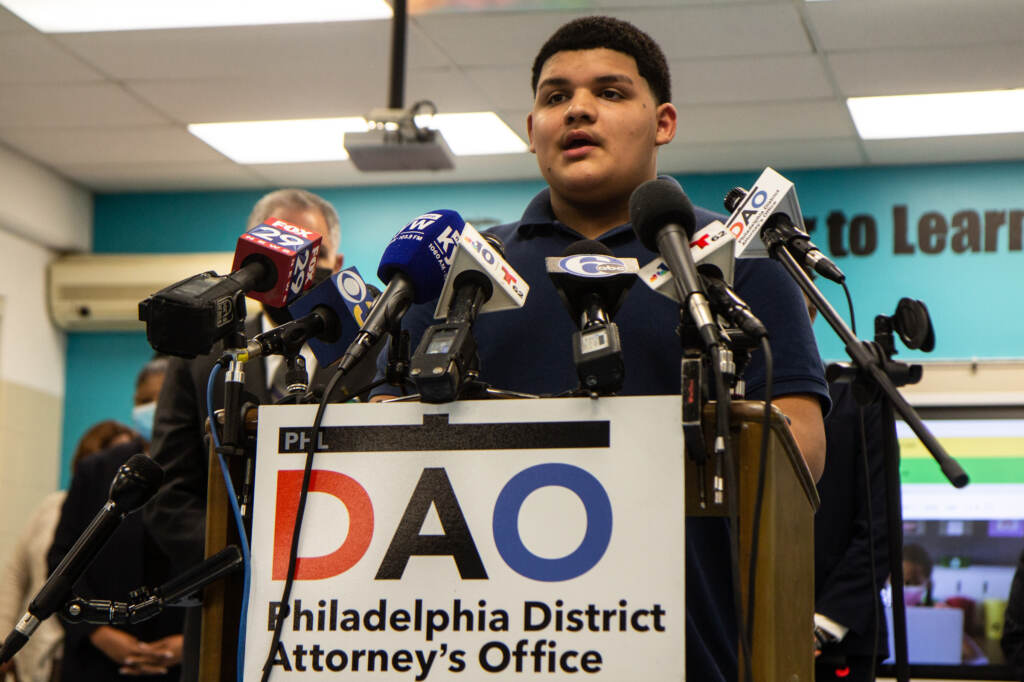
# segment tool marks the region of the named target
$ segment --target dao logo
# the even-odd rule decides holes
[[[744,202],[739,211],[739,219],[733,222],[729,228],[734,237],[738,240],[742,237],[753,216],[757,214],[759,209],[766,203],[768,196],[764,190],[755,186],[748,194]]]
[[[491,527],[494,543],[504,564],[520,575],[537,581],[556,582],[571,580],[589,571],[601,560],[610,543],[613,525],[612,505],[606,489],[594,475],[577,466],[561,463],[547,463],[527,467],[507,481],[492,504]],[[401,580],[411,556],[450,556],[462,580],[484,580],[489,578],[457,494],[444,467],[424,468],[391,535],[391,539],[377,569],[375,580]],[[322,556],[296,558],[295,580],[322,580],[345,572],[364,559],[376,531],[374,505],[365,486],[353,478],[339,472],[313,469],[308,492],[332,495],[347,507],[349,527],[334,550]],[[536,555],[524,544],[519,527],[520,510],[533,491],[550,486],[568,489],[581,501],[587,518],[585,535],[578,545],[561,558],[549,558]],[[303,475],[303,470],[279,470],[278,475],[272,569],[272,580],[285,580]],[[432,509],[440,521],[444,534],[425,534],[421,531]]]
[[[569,273],[585,277],[605,277],[625,272],[627,268],[623,262],[615,258],[601,255],[575,255],[561,259],[558,264],[561,269]]]

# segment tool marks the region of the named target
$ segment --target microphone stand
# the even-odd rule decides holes
[[[773,258],[779,261],[844,343],[846,351],[853,363],[851,367],[832,370],[834,374],[845,374],[854,381],[854,395],[862,404],[881,396],[883,436],[883,450],[886,466],[888,550],[891,577],[896,679],[900,682],[909,681],[905,604],[903,592],[902,553],[902,516],[898,446],[895,434],[895,412],[899,413],[940,466],[943,473],[955,488],[961,488],[968,484],[968,476],[956,460],[952,458],[925,425],[917,413],[897,390],[896,386],[919,381],[922,368],[892,361],[890,356],[896,352],[890,335],[886,344],[884,331],[877,336],[875,343],[861,341],[856,337],[789,252],[765,230],[763,234]]]
[[[244,561],[238,546],[231,545],[180,575],[153,589],[142,587],[130,593],[128,602],[115,602],[107,600],[88,600],[75,596],[65,603],[60,613],[62,619],[69,624],[86,623],[102,625],[119,625],[134,624],[153,618],[169,606],[195,606],[187,598],[206,586],[240,569]]]

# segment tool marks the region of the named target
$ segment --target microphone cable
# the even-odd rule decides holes
[[[331,378],[326,386],[314,419],[307,448],[299,499],[292,536],[285,582],[281,599],[282,609],[274,624],[274,632],[262,672],[261,681],[266,682],[270,677],[277,650],[280,643],[285,619],[284,610],[287,606],[293,586],[296,567],[299,541],[310,485],[313,461],[325,411],[331,395],[339,382],[347,373],[339,370]]]
[[[209,376],[206,393],[207,409],[210,425],[210,431],[221,470],[229,501],[239,537],[243,560],[243,589],[241,600],[238,645],[236,655],[236,675],[238,682],[244,682],[244,656],[247,622],[247,616],[251,577],[251,558],[249,545],[233,482],[224,456],[220,449],[220,442],[213,410],[213,389],[217,377],[224,368],[224,359],[220,358],[215,364]]]
[[[759,550],[759,536],[766,483],[766,474],[772,405],[773,375],[773,361],[770,344],[766,338],[761,338],[761,346],[765,359],[765,396],[758,465],[758,476],[752,522],[752,531],[748,571],[746,618],[746,640],[753,643],[754,627],[757,562]]]

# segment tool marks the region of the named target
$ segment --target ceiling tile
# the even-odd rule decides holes
[[[901,140],[871,140],[863,143],[871,162],[877,164],[938,163],[967,162],[998,160],[1018,160],[1024,157],[1024,134],[1014,134],[905,139]]]
[[[245,167],[226,160],[201,163],[162,163],[64,164],[61,169],[62,175],[96,192],[151,191],[178,191],[207,190],[211,188],[226,189],[262,188],[267,186],[266,181]]]
[[[669,60],[757,54],[798,54],[810,52],[810,46],[799,16],[790,3],[779,3],[743,5],[729,4],[633,9],[617,12],[617,16],[647,31],[661,46]],[[567,20],[590,13],[585,11],[577,13],[553,12],[518,13],[486,12],[453,15],[445,14],[419,16],[413,20],[458,64],[468,67],[518,64],[529,69],[536,53],[549,35]]]
[[[803,7],[820,47],[826,50],[841,50],[892,47],[897,48],[994,44],[998,42],[1019,42],[1024,32],[1024,3],[1017,0],[880,0],[859,0],[855,2],[809,2]]]
[[[521,109],[528,110],[532,105],[533,95],[531,87],[530,70],[522,66],[495,66],[491,67],[470,67],[464,70],[466,76],[480,91],[485,96],[495,109]]]
[[[0,32],[33,32],[36,30],[16,15],[0,5]]]
[[[308,75],[291,77],[279,73],[262,77],[127,81],[125,86],[140,98],[181,124],[232,121],[274,120],[364,115],[370,109],[369,102],[385,103],[387,87],[385,82],[360,81],[347,83],[329,74]]]
[[[751,104],[744,106],[697,106],[680,108],[675,143],[737,142],[746,140],[785,139],[797,140],[811,138],[818,139],[850,137],[854,135],[854,127],[845,106],[835,101],[821,100],[810,100],[797,102]]]
[[[121,86],[109,83],[92,83],[64,85],[0,85],[0,127],[44,128],[53,127],[89,127],[114,129],[121,126],[159,124],[168,122],[163,116],[125,91]]]
[[[305,187],[328,186],[358,186],[396,184],[423,184],[469,182],[479,182],[483,180],[506,180],[535,179],[540,176],[532,154],[511,154],[458,157],[455,162],[456,168],[449,171],[417,171],[364,173],[357,170],[349,161],[308,164],[263,164],[252,167],[253,171],[266,179],[270,186],[300,186]]]
[[[661,45],[669,61],[757,55],[810,54],[811,46],[799,15],[791,2],[740,4],[733,3],[625,12],[620,15],[646,31]]]
[[[741,143],[692,144],[681,145],[675,144],[659,153],[659,173],[701,172],[750,171],[752,182],[767,165],[782,171],[786,169],[855,166],[863,164],[863,157],[857,140],[851,139],[811,139],[783,142],[772,140],[759,140]],[[730,188],[722,187],[723,195]],[[711,209],[721,210],[718,206]]]
[[[677,105],[764,101],[786,101],[831,97],[834,93],[819,58],[809,55],[769,56],[752,58],[699,60],[675,62],[670,65],[673,79],[673,100]]]
[[[412,17],[411,24],[416,26],[428,37],[454,62],[464,67],[503,65],[518,65],[529,68],[536,52],[547,37],[563,23],[580,15],[576,13],[558,12],[475,12],[464,14],[426,14]]]
[[[341,82],[355,78],[385,79],[389,70],[390,24],[384,20],[276,26],[255,26],[182,30],[127,31],[83,34],[57,34],[53,37],[87,61],[116,79],[259,77],[270,74],[337,74]],[[423,66],[444,66],[449,63],[431,43],[410,29],[407,62]]]
[[[406,81],[405,103],[407,107],[420,100],[431,100],[437,105],[439,113],[469,112],[476,111],[491,111],[496,108],[485,91],[478,87],[475,82],[459,69],[448,68],[444,69],[413,69],[409,71]]]
[[[118,163],[158,163],[181,162],[223,161],[224,157],[182,128],[169,126],[155,126],[142,128],[98,129],[46,129],[0,128],[0,139],[29,156],[59,170],[65,164]]]
[[[830,56],[829,62],[838,86],[846,96],[859,96],[949,92],[1013,88],[1024,86],[1024,43],[1012,44],[999,44],[949,48],[889,49],[837,53]]]
[[[87,66],[43,35],[31,32],[6,34],[0,42],[0,84],[11,83],[64,83],[101,80],[103,76],[95,70]]]

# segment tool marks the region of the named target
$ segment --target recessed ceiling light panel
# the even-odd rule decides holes
[[[1014,133],[1024,132],[1024,89],[1007,90],[892,96],[848,98],[847,105],[861,139],[890,139]]]
[[[383,0],[225,0],[173,0],[164,2],[153,0],[4,0],[5,7],[42,32],[53,33],[114,31],[325,22],[385,19],[392,17],[391,7]]]

